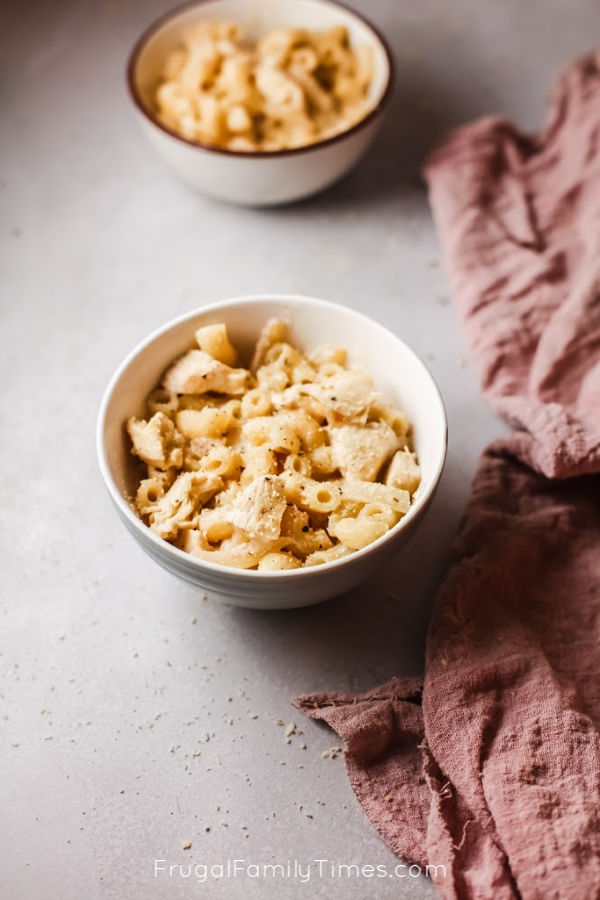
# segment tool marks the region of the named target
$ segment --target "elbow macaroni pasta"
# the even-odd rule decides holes
[[[369,110],[368,89],[373,77],[372,49],[364,45],[354,49],[350,45],[347,29],[341,26],[322,31],[289,28],[271,31],[253,45],[244,40],[240,28],[230,23],[204,22],[188,28],[182,35],[182,45],[167,56],[154,97],[158,120],[185,138],[240,152],[273,151],[302,147],[346,131],[366,116]],[[216,358],[227,364],[228,350]],[[201,350],[212,351],[206,345]]]
[[[223,325],[205,326],[196,332],[196,347],[177,359],[164,374],[160,385],[146,399],[148,419],[129,418],[127,425],[133,453],[146,467],[133,501],[138,514],[157,535],[197,557],[230,566],[261,571],[281,571],[322,564],[340,558],[379,539],[407,513],[420,481],[420,468],[412,447],[411,424],[403,412],[384,403],[374,390],[369,375],[347,367],[344,350],[321,347],[306,355],[290,344],[286,324],[271,319],[260,334],[250,368],[236,368],[238,357]]]

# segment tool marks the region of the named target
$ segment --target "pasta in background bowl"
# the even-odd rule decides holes
[[[370,108],[368,91],[373,75],[373,51],[368,45],[352,47],[346,26],[320,30],[281,28],[270,31],[255,42],[248,40],[239,26],[233,23],[201,22],[181,32],[181,46],[167,54],[155,94],[155,110],[160,122],[181,136],[217,147],[244,152],[270,152],[304,147],[343,133],[365,118]]]
[[[149,27],[136,44],[130,56],[127,72],[129,91],[144,131],[157,152],[179,177],[208,194],[228,202],[259,206],[290,202],[314,194],[345,175],[368,149],[380,125],[392,88],[392,58],[383,38],[362,16],[330,0],[204,0],[175,9]],[[237,52],[238,32],[250,48],[256,45],[264,48],[259,67],[251,56],[241,65]],[[281,40],[299,43],[294,59],[282,59]],[[216,55],[212,75],[204,58],[211,48],[213,35]],[[323,65],[335,57],[340,64]]]
[[[293,296],[240,298],[198,310],[166,325],[137,347],[119,367],[107,389],[99,412],[97,442],[100,468],[121,519],[145,551],[167,570],[228,602],[255,608],[284,608],[308,605],[341,593],[360,583],[396,553],[416,528],[432,498],[442,472],[446,449],[446,419],[440,395],[426,367],[401,340],[372,320],[347,308],[315,299]],[[232,345],[240,350],[242,360],[249,360],[264,323],[272,318],[287,324],[290,345],[309,349],[326,341],[346,348],[348,369],[368,372],[379,394],[393,406],[404,410],[412,426],[412,438],[420,469],[420,480],[408,505],[405,501],[406,514],[361,546],[364,538],[351,537],[342,524],[340,534],[358,547],[338,558],[312,565],[290,568],[239,569],[214,561],[208,554],[194,555],[165,540],[141,519],[134,504],[143,474],[131,452],[131,440],[124,425],[128,420],[148,421],[146,400],[175,361],[190,351],[196,330],[214,334],[222,324]],[[172,434],[153,463],[181,463],[182,445]],[[168,383],[173,388],[197,388],[197,382],[180,380],[203,374],[180,366]],[[191,434],[195,428],[202,431],[219,406],[208,406],[212,411],[203,423],[195,416],[184,416],[180,423]],[[244,370],[234,367],[234,387],[249,405],[257,398],[247,394]],[[290,472],[292,490],[298,490],[307,476],[300,472]],[[178,409],[176,413],[199,412],[208,405],[187,402],[188,409]],[[153,395],[151,402],[169,404],[169,394]],[[357,513],[370,498],[355,498]],[[235,415],[232,405],[225,415]],[[276,377],[276,365],[269,376]],[[150,504],[160,498],[153,494]]]

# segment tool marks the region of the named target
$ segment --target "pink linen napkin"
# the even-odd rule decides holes
[[[538,137],[526,137],[505,119],[489,117],[454,131],[426,162],[425,174],[457,306],[481,374],[483,389],[493,406],[518,429],[511,438],[494,443],[484,452],[474,479],[473,493],[456,540],[452,566],[438,597],[428,637],[421,704],[419,679],[394,679],[367,694],[320,693],[298,697],[295,703],[311,717],[325,720],[345,739],[348,775],[365,812],[392,849],[413,862],[439,867],[436,882],[446,898],[511,898],[598,898],[600,889],[600,51],[574,63],[557,81],[546,126]]]

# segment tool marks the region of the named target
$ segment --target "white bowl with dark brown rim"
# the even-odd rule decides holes
[[[403,341],[374,320],[345,307],[317,299],[292,295],[264,295],[236,298],[198,309],[171,321],[142,341],[121,363],[107,387],[100,407],[97,430],[97,452],[100,469],[119,517],[143,550],[155,561],[176,576],[226,602],[250,608],[281,609],[311,605],[350,590],[376,572],[400,550],[420,524],[438,486],[446,457],[447,429],[444,406],[434,380],[423,362]],[[421,480],[408,513],[381,538],[341,559],[316,566],[282,571],[240,570],[194,557],[156,536],[135,512],[133,502],[140,475],[124,425],[129,417],[145,415],[145,398],[158,384],[167,367],[194,344],[194,331],[205,324],[225,323],[231,342],[239,349],[246,364],[263,325],[270,318],[282,319],[289,324],[291,341],[306,350],[326,342],[347,349],[349,365],[369,373],[383,399],[405,410],[413,426],[414,443],[421,467]]]
[[[197,0],[171,11],[150,25],[136,43],[130,55],[127,70],[129,92],[143,130],[153,147],[172,170],[187,183],[213,197],[236,204],[255,206],[277,205],[298,200],[316,193],[338,180],[350,171],[370,146],[380,126],[392,89],[393,64],[390,51],[383,37],[363,16],[332,0]],[[184,138],[158,121],[155,110],[154,97],[165,57],[180,45],[182,30],[199,21],[230,21],[241,25],[250,38],[255,39],[274,28],[285,27],[324,29],[339,25],[346,25],[353,46],[366,45],[373,49],[374,73],[369,92],[369,110],[361,121],[342,133],[303,147],[276,151],[243,152],[220,148]]]

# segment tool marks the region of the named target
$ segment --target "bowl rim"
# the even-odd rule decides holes
[[[388,70],[386,84],[379,100],[360,121],[349,128],[335,135],[299,147],[267,151],[243,151],[220,147],[204,142],[187,138],[160,122],[156,116],[148,110],[142,101],[136,84],[135,73],[138,61],[148,41],[170,21],[188,9],[210,3],[216,0],[188,0],[155,19],[142,33],[135,43],[129,55],[126,68],[126,79],[129,96],[135,106],[145,119],[161,131],[185,145],[229,157],[249,159],[266,159],[297,155],[330,146],[356,133],[371,123],[376,117],[380,115],[391,99],[395,78],[395,66],[392,52],[388,42],[378,29],[367,17],[338,0],[311,0],[314,2],[339,8],[360,21],[371,31],[380,44],[387,60]]]
[[[438,487],[447,456],[448,436],[447,416],[440,390],[429,369],[420,357],[396,334],[374,319],[344,305],[300,294],[266,293],[233,297],[190,310],[159,327],[135,346],[125,357],[112,375],[104,392],[98,412],[96,431],[96,446],[98,463],[103,479],[118,512],[147,540],[154,544],[158,551],[173,555],[177,560],[201,571],[207,570],[242,581],[247,579],[288,580],[311,577],[349,565],[376,551],[401,531],[419,514],[427,509]],[[104,437],[106,428],[108,407],[116,388],[124,373],[135,358],[166,333],[182,324],[204,314],[209,314],[223,309],[273,301],[298,305],[308,304],[314,307],[339,310],[371,328],[376,327],[399,343],[424,371],[430,382],[443,430],[443,439],[436,468],[426,489],[403,517],[382,536],[359,550],[355,550],[343,557],[314,566],[288,570],[264,571],[239,569],[199,558],[178,548],[155,534],[134,511],[115,483],[108,461]]]

